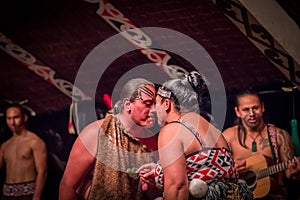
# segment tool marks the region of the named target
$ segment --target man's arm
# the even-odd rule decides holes
[[[294,148],[293,143],[291,137],[287,131],[280,129],[278,129],[278,133],[277,136],[280,156],[281,162],[291,161],[293,159],[294,155]],[[291,178],[292,173],[290,168],[286,168],[285,173],[287,178]]]
[[[233,154],[234,162],[234,166],[237,171],[239,174],[240,177],[241,176],[246,168],[246,160],[244,159],[237,159],[237,156],[238,152],[234,152],[233,148],[231,147],[236,147],[241,145],[234,139],[237,131],[237,126],[232,126],[234,127],[230,127],[224,130],[223,133],[227,141],[228,142]]]
[[[38,137],[34,143],[33,150],[33,151],[35,166],[37,172],[36,181],[36,186],[33,199],[40,200],[43,191],[47,176],[47,151],[45,143],[39,138]]]
[[[2,169],[3,168],[5,164],[4,157],[3,146],[4,148],[5,143],[4,142],[1,146],[0,144],[0,169]]]
[[[76,191],[83,182],[86,181],[87,176],[88,176],[95,161],[95,157],[87,150],[80,137],[78,137],[75,142],[70,153],[69,157],[64,174],[60,183],[59,195],[59,199],[62,200],[73,200],[78,199],[81,195],[83,196],[84,194],[78,194]]]
[[[59,194],[59,200],[72,200],[79,199],[80,195],[83,196],[84,194],[78,194],[77,190],[82,186],[86,187],[90,183],[87,183],[92,169],[93,169],[96,159],[95,157],[97,149],[98,139],[98,131],[101,126],[103,121],[101,120],[93,123],[84,128],[75,141],[71,150],[69,157],[62,179],[60,183]],[[86,190],[81,192],[86,193]]]

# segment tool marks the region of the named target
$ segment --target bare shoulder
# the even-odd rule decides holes
[[[12,138],[11,138],[7,140],[0,145],[0,149],[3,150],[8,146],[9,146],[9,145],[12,140]]]
[[[284,161],[291,160],[294,155],[294,147],[291,136],[290,135],[286,130],[276,127],[275,127],[277,139],[277,143],[279,148],[280,156],[281,160]]]
[[[275,127],[276,131],[277,134],[284,135],[289,135],[288,131],[285,130],[277,127]]]
[[[89,124],[80,132],[79,136],[82,137],[93,137],[97,135],[101,126],[103,123],[104,119],[100,119],[102,120],[98,120],[93,122]]]
[[[98,135],[100,128],[103,123],[104,119],[102,119],[93,122],[89,124],[82,130],[77,138],[78,141],[79,139],[81,143],[86,146],[91,146],[95,147],[97,145],[98,141]]]
[[[237,125],[230,127],[226,129],[223,131],[223,134],[229,143],[230,142],[236,137],[238,127],[237,126]]]
[[[41,137],[36,134],[36,133],[29,131],[27,133],[27,137],[30,137],[31,139],[38,140],[43,140],[40,138]]]
[[[43,139],[35,133],[30,131],[28,131],[27,136],[26,134],[27,138],[26,140],[29,140],[32,145],[45,146],[45,143]]]
[[[180,123],[170,123],[161,128],[159,135],[160,134],[162,136],[167,134],[170,135],[176,134],[176,132],[180,127],[181,126]]]
[[[291,137],[289,133],[287,133],[289,132],[285,130],[277,127],[275,127],[276,132],[278,141],[279,146],[280,145],[282,144],[287,145],[291,145],[292,143]]]
[[[165,125],[160,131],[158,136],[158,140],[159,144],[165,144],[171,142],[175,137],[179,135],[178,132],[180,128],[181,125],[178,123],[172,123]]]

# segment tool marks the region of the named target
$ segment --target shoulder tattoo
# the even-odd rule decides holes
[[[290,135],[285,131],[281,129],[278,129],[277,140],[278,140],[277,143],[278,141],[281,156],[286,157],[284,158],[288,160],[291,159],[293,156],[294,152],[292,140]]]

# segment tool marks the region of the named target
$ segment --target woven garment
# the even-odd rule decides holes
[[[3,187],[3,195],[2,199],[5,200],[31,200],[33,196],[35,189],[36,186],[35,181],[31,181],[29,182],[20,183],[12,184],[4,184]]]
[[[243,180],[239,180],[239,181],[235,183],[233,182],[229,182],[225,183],[221,182],[216,182],[212,184],[209,185],[208,190],[206,196],[206,200],[252,200],[253,196],[252,191],[249,190],[247,185],[245,181]]]
[[[225,149],[213,148],[206,148],[205,150],[201,150],[190,155],[186,156],[186,167],[188,179],[190,181],[195,178],[199,178],[209,184],[217,180],[228,181],[236,181],[237,177],[236,170],[235,172],[234,167],[233,161],[231,155],[229,151]],[[155,170],[155,179],[158,184],[163,187],[164,178],[163,174],[163,170],[159,161],[158,160],[158,164]]]
[[[234,162],[231,151],[225,148],[209,148],[205,147],[205,144],[200,136],[195,129],[185,122],[181,121],[174,121],[174,123],[180,123],[190,130],[198,140],[202,147],[203,148],[186,156],[186,169],[188,181],[195,179],[200,179],[206,182],[208,186],[208,189],[205,196],[204,200],[221,200],[225,199],[232,200],[249,200],[253,199],[252,193],[248,188],[247,184],[243,181],[237,179],[237,173],[234,167]],[[164,180],[163,169],[160,162],[158,160],[154,175],[156,183],[163,188]],[[189,199],[193,200],[198,198],[192,197],[190,194]]]
[[[138,176],[133,176],[129,173],[127,173],[129,169],[138,168],[143,164],[153,162],[151,154],[145,152],[149,151],[145,146],[140,143],[140,141],[124,131],[119,121],[113,115],[109,114],[106,117],[100,129],[97,154],[97,158],[95,166],[91,190],[88,199],[91,200],[114,200],[118,199],[127,200],[137,200],[146,199],[143,195],[141,188],[141,184]]]

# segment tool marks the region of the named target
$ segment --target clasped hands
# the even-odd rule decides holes
[[[144,191],[148,191],[151,187],[155,187],[156,183],[155,182],[154,176],[156,165],[155,163],[148,163],[143,165],[136,171],[139,175],[142,185],[142,190]]]

